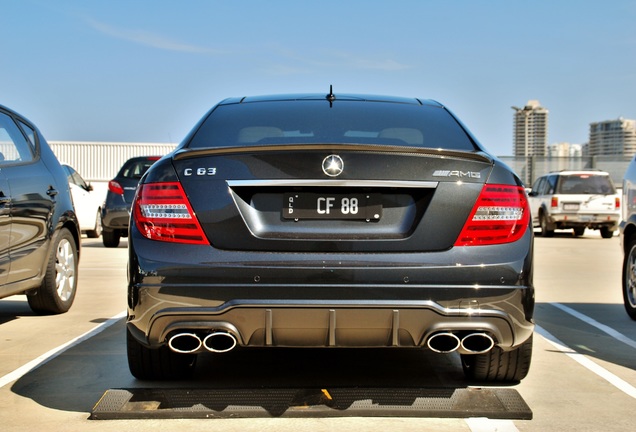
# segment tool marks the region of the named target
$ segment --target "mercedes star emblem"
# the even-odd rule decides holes
[[[322,168],[324,173],[328,176],[332,177],[336,177],[342,173],[344,167],[344,163],[341,157],[337,155],[330,155],[325,158],[322,163]]]

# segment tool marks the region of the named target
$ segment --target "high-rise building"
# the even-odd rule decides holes
[[[551,157],[582,157],[583,153],[583,147],[579,144],[573,144],[566,142],[562,142],[558,143],[555,143],[548,146],[548,150],[547,155]]]
[[[636,120],[629,120],[620,118],[615,120],[611,120],[593,123],[590,124],[590,130],[588,151],[590,156],[607,155],[619,155],[632,156],[636,154]]]
[[[514,156],[545,156],[546,152],[548,136],[548,110],[540,105],[539,100],[529,100],[527,104],[522,108],[512,107],[515,111],[514,118]]]

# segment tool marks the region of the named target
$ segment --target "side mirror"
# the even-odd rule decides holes
[[[89,183],[86,188],[86,190],[90,192],[94,190],[94,189],[92,185],[92,184]]]

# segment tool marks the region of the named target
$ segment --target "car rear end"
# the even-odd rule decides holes
[[[574,228],[576,232],[587,228],[600,230],[603,237],[612,237],[618,226],[621,216],[621,199],[614,186],[608,173],[601,172],[582,171],[584,172],[564,172],[559,175],[556,188],[556,193],[551,197],[550,208],[551,218],[556,227],[561,229]]]
[[[533,331],[532,240],[526,194],[518,178],[505,166],[485,153],[449,112],[437,103],[414,100],[383,101],[341,98],[333,102],[310,97],[302,99],[228,101],[216,107],[171,156],[158,162],[141,182],[134,205],[130,231],[129,342],[154,350],[169,348],[173,353],[224,352],[236,347],[427,347],[436,351],[480,355],[496,347],[503,352],[517,349],[530,339]],[[410,127],[415,118],[425,123],[418,128]],[[130,366],[136,376],[145,376],[138,367]]]
[[[139,181],[152,164],[159,160],[160,156],[143,156],[129,159],[124,163],[115,177],[109,181],[106,198],[101,210],[101,219],[103,242],[106,247],[117,247],[121,237],[126,237],[128,234],[128,227],[130,216],[130,211],[135,194],[136,189]]]

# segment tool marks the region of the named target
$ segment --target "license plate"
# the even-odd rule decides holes
[[[578,203],[564,203],[563,205],[563,209],[567,211],[575,211],[579,210],[580,206],[580,204]]]
[[[308,193],[303,192],[301,193],[289,193],[284,195],[284,203],[282,211],[282,215],[284,219],[307,219],[356,220],[379,221],[382,215],[381,194],[330,194]]]

